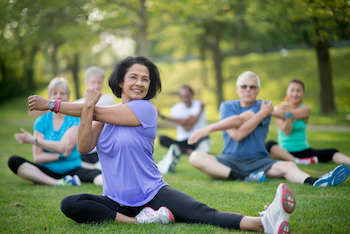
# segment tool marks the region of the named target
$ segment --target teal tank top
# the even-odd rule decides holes
[[[278,144],[289,152],[297,152],[305,150],[309,148],[310,148],[310,146],[307,140],[307,136],[306,131],[307,124],[304,120],[300,119],[295,121],[292,124],[292,131],[290,135],[285,135],[283,131],[279,128],[278,129]]]

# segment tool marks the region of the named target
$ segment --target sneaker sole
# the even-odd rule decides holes
[[[345,181],[347,178],[349,174],[349,167],[345,165],[341,165],[337,167],[336,167],[333,172],[331,178],[328,179],[330,185],[336,185],[341,183]]]
[[[286,221],[282,221],[278,226],[278,227],[275,231],[274,233],[277,234],[290,234],[290,230],[291,231],[289,223]]]
[[[282,183],[280,186],[281,187],[283,192],[282,193],[282,206],[285,212],[289,214],[290,214],[295,210],[296,206],[296,202],[295,197],[294,195],[290,189],[286,184]]]

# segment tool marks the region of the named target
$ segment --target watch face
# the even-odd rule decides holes
[[[55,106],[55,104],[52,100],[50,103],[49,101],[48,107],[49,105],[49,109],[53,109]]]

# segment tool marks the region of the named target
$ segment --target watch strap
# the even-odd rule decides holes
[[[61,100],[55,100],[55,106],[53,111],[56,113],[58,113],[59,107],[61,103]]]

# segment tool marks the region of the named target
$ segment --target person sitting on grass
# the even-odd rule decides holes
[[[195,151],[191,154],[189,159],[191,164],[202,172],[213,178],[231,180],[240,179],[248,181],[253,180],[259,182],[266,182],[265,177],[278,178],[283,177],[291,182],[302,183],[314,186],[324,187],[339,184],[345,181],[349,174],[349,167],[345,165],[341,165],[337,167],[332,171],[318,178],[311,177],[310,175],[300,170],[294,162],[278,161],[271,158],[265,147],[265,142],[270,122],[271,115],[280,116],[280,113],[273,111],[273,103],[262,100],[255,100],[260,90],[260,80],[258,76],[252,72],[244,72],[238,77],[236,85],[236,91],[240,99],[233,101],[231,100],[223,102],[220,107],[220,121],[193,132],[188,141],[190,145],[214,131],[223,131],[223,138],[224,144],[221,156],[215,156]]]
[[[283,112],[286,118],[275,118],[278,127],[278,144],[274,141],[270,141],[266,142],[266,147],[273,159],[300,162],[306,162],[303,164],[312,164],[320,162],[325,162],[332,161],[336,164],[343,164],[350,165],[350,157],[341,153],[336,149],[316,149],[310,148],[310,144],[307,140],[307,134],[306,132],[307,124],[311,111],[311,106],[303,104],[303,98],[305,91],[304,83],[299,79],[292,79],[289,83],[287,88],[286,101],[281,103],[277,110]]]
[[[182,102],[177,103],[170,109],[171,117],[165,116],[158,110],[158,114],[162,119],[176,123],[177,123],[176,132],[176,140],[164,135],[159,136],[159,141],[161,145],[168,148],[167,154],[163,158],[162,160],[158,162],[158,167],[162,174],[166,174],[169,172],[175,173],[176,169],[176,164],[179,162],[181,154],[185,153],[188,154],[192,153],[194,150],[208,153],[211,146],[211,140],[207,137],[201,139],[193,145],[189,145],[187,141],[190,135],[194,130],[202,128],[206,125],[205,103],[199,100],[194,100],[194,90],[188,85],[183,85],[179,90],[179,96]]]
[[[114,94],[121,99],[121,104],[107,107],[101,107],[95,106],[101,96],[100,92],[89,87],[84,95],[84,104],[62,102],[56,103],[55,110],[64,114],[81,117],[78,129],[78,147],[80,152],[90,152],[96,145],[103,173],[103,195],[96,195],[83,193],[66,196],[61,202],[61,210],[68,217],[79,223],[98,222],[109,220],[117,222],[146,223],[154,222],[161,223],[170,223],[176,220],[182,222],[212,224],[220,227],[271,233],[283,231],[289,234],[290,228],[288,221],[290,215],[295,209],[295,198],[289,187],[285,184],[280,184],[277,189],[275,199],[269,207],[261,213],[261,217],[246,216],[234,213],[218,211],[171,187],[163,180],[162,176],[155,163],[153,156],[154,146],[157,130],[157,110],[149,100],[156,96],[161,90],[161,82],[158,68],[150,61],[143,56],[125,58],[117,64],[109,78],[109,84]],[[28,97],[29,110],[47,110],[50,100],[36,95]]]
[[[8,161],[8,165],[11,170],[20,177],[24,179],[38,184],[55,185],[80,185],[81,181],[93,183],[97,185],[102,185],[102,178],[101,171],[96,169],[90,169],[82,168],[80,154],[77,149],[76,144],[77,127],[80,119],[75,117],[67,116],[58,112],[53,107],[55,103],[52,100],[50,103],[51,112],[47,112],[36,119],[33,127],[34,131],[33,135],[23,129],[21,133],[15,133],[15,139],[20,143],[28,143],[33,145],[33,152],[34,164],[24,158],[17,156],[11,156]],[[50,83],[48,87],[48,98],[57,102],[69,102],[70,90],[67,80],[64,78],[54,78]]]

